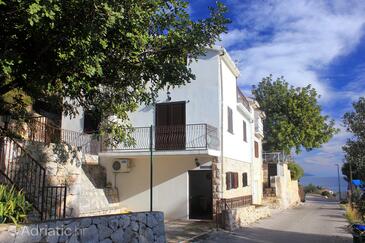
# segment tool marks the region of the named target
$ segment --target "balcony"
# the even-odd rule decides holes
[[[263,138],[264,136],[263,126],[262,122],[257,119],[256,118],[255,125],[255,134]]]
[[[237,86],[237,101],[238,103],[243,105],[247,110],[249,112],[251,112],[251,109],[249,101],[247,99],[239,88]]]
[[[143,151],[150,151],[150,147],[154,151],[176,151],[209,150],[207,149],[215,150],[219,150],[219,144],[218,129],[207,124],[189,124],[187,125],[164,126],[152,127],[135,127],[131,132],[131,136],[134,140],[133,144],[129,145],[121,143],[115,146],[104,147],[102,152]]]

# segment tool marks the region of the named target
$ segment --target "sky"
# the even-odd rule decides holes
[[[228,27],[228,33],[222,35],[221,40],[217,44],[225,47],[238,67],[241,73],[237,83],[247,96],[251,95],[251,86],[257,84],[262,78],[271,74],[275,77],[284,76],[289,83],[295,86],[304,86],[311,84],[321,96],[319,102],[322,107],[322,113],[334,119],[340,131],[332,140],[320,148],[309,152],[305,151],[295,157],[297,162],[302,165],[306,173],[318,176],[337,176],[337,169],[335,165],[343,163],[343,156],[342,147],[351,134],[347,133],[341,122],[341,118],[346,111],[351,111],[353,102],[361,96],[365,96],[365,0],[221,0],[229,9],[227,16],[232,22]],[[214,0],[190,0],[189,13],[194,18],[204,17],[208,14],[207,7],[214,4]]]

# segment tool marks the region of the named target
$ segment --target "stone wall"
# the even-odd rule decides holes
[[[47,184],[52,186],[63,185],[67,185],[66,217],[95,216],[93,215],[124,213],[126,210],[123,206],[114,199],[118,197],[114,189],[106,186],[106,179],[105,168],[99,165],[82,165],[85,159],[85,155],[74,147],[64,144],[47,144],[30,142],[25,145],[27,151],[31,152],[34,158],[43,165],[46,170]]]
[[[271,211],[269,207],[267,206],[261,206],[249,205],[251,206],[246,206],[223,211],[222,214],[223,219],[223,223],[222,227],[227,230],[231,231],[234,230],[239,227],[243,227],[248,226],[248,225],[253,223],[262,218],[270,217],[271,215]]]
[[[252,205],[250,206],[249,206],[237,208],[233,210],[233,214],[239,226],[243,227],[255,222],[261,218],[265,218],[271,216],[271,212],[268,206],[258,206]]]
[[[288,169],[287,164],[283,164],[283,174],[282,176],[278,176],[272,177],[276,190],[276,194],[280,202],[280,207],[285,209],[296,205],[300,202],[299,194],[298,181],[294,180],[291,180],[290,170]]]
[[[164,224],[163,212],[141,212],[135,213],[118,215],[100,216],[80,218],[72,218],[63,220],[49,221],[38,224],[33,224],[17,227],[14,225],[3,225],[0,229],[0,242],[4,242],[11,243],[15,242],[19,243],[36,242],[48,243],[68,242],[72,243],[83,242],[91,243],[96,242],[102,242],[106,243],[117,242],[124,242],[128,243],[132,242],[147,243],[154,242],[161,243],[166,242]]]

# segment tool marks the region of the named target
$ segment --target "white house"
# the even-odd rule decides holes
[[[263,137],[262,120],[265,116],[260,110],[257,102],[244,96],[237,86],[239,71],[225,49],[219,47],[208,49],[205,56],[200,56],[197,62],[193,62],[190,66],[196,77],[190,84],[174,89],[161,91],[155,104],[142,106],[130,116],[131,123],[135,129],[132,134],[135,139],[135,145],[129,147],[122,145],[112,148],[104,148],[99,155],[99,163],[106,168],[108,182],[118,190],[120,203],[132,211],[149,211],[151,204],[151,170],[153,187],[152,194],[152,209],[164,212],[167,219],[188,218],[211,219],[216,210],[217,204],[222,201],[241,206],[245,204],[260,204],[262,196],[262,148],[261,144]],[[73,129],[75,121],[63,117],[62,128]],[[76,119],[77,130],[83,130],[82,115]]]

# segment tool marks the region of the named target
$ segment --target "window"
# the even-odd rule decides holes
[[[246,142],[247,142],[247,126],[245,121],[243,121],[243,141]]]
[[[228,190],[238,188],[238,173],[232,172],[227,172],[226,175],[226,189]]]
[[[247,173],[242,173],[242,187],[244,187],[248,186],[248,180]]]
[[[226,107],[229,109],[227,109],[228,121],[228,132],[232,133],[233,135],[233,116],[232,109],[230,107]]]
[[[86,133],[94,133],[99,130],[100,120],[101,120],[96,114],[96,113],[90,110],[86,110],[84,113],[84,117],[83,132]]]
[[[258,142],[255,141],[254,144],[255,154],[255,158],[259,158],[259,146]]]

